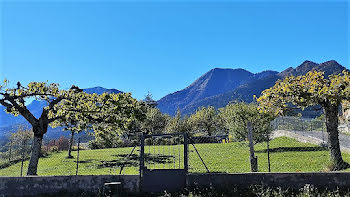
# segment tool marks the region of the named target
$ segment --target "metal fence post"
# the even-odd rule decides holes
[[[142,191],[143,187],[143,178],[144,162],[144,151],[145,137],[143,133],[142,134],[140,140],[140,167],[139,171],[140,175],[140,184],[139,182],[140,191]]]
[[[186,175],[188,172],[188,137],[187,133],[184,133],[184,168]]]
[[[267,150],[268,164],[268,172],[271,172],[270,157],[269,142],[270,139],[268,137],[267,142]]]
[[[76,170],[76,177],[78,174],[79,164],[79,160],[80,146],[80,137],[78,140],[78,146],[77,155],[77,159],[76,163],[77,161]]]

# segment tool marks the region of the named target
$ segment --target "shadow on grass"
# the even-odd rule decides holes
[[[129,156],[129,154],[118,154],[116,155],[112,155],[113,157],[117,157],[117,159],[106,161],[99,161],[102,163],[97,166],[97,168],[99,168],[121,167],[123,166],[126,167],[138,167],[140,158],[138,154],[133,154]],[[157,155],[145,153],[145,163],[152,164],[161,164],[172,163],[174,156],[157,154],[155,154]]]
[[[276,152],[305,152],[322,151],[328,151],[328,148],[324,147],[279,147],[277,148],[273,148],[269,149],[270,154],[271,153]],[[254,152],[258,153],[267,153],[267,149],[262,149],[264,150],[258,150]]]
[[[92,163],[97,160],[93,159],[88,159],[86,160],[79,160],[78,163]],[[77,161],[73,161],[76,163],[77,163]]]

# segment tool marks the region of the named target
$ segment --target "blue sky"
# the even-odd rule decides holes
[[[0,77],[9,79],[13,84],[20,80],[24,85],[30,81],[46,81],[60,83],[62,88],[67,88],[74,84],[82,88],[100,86],[133,93],[134,97],[141,99],[150,91],[156,100],[169,93],[183,89],[204,73],[215,67],[232,68],[243,68],[255,73],[265,70],[281,71],[291,66],[296,67],[306,59],[320,63],[333,58],[349,69],[349,3],[342,1],[209,1],[202,2],[194,1],[86,1],[82,0],[72,1],[15,1],[1,1]]]

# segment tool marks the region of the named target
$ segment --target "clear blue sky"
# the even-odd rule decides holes
[[[47,81],[60,83],[63,88],[67,88],[74,84],[82,88],[100,86],[133,93],[134,97],[141,99],[150,91],[156,100],[167,94],[184,88],[204,73],[215,67],[234,68],[240,67],[255,73],[265,70],[281,71],[290,66],[296,67],[306,59],[320,63],[333,58],[349,69],[349,4],[345,1],[254,1],[245,2],[241,1],[207,1],[203,3],[196,1],[135,1],[131,2],[113,1],[86,1],[82,0],[70,1],[66,0],[62,1],[4,1],[0,0],[1,4],[0,77],[9,79],[13,84],[20,80],[24,85],[30,81]]]

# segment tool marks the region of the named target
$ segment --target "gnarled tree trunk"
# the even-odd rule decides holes
[[[42,142],[43,138],[43,134],[34,134],[34,137],[32,147],[32,152],[31,157],[29,163],[27,174],[28,175],[37,175],[37,171],[38,163],[40,155]],[[33,129],[34,131],[34,128]]]
[[[34,137],[32,147],[32,152],[28,168],[27,175],[37,175],[37,171],[39,158],[41,153],[41,148],[42,144],[43,136],[47,131],[48,127],[48,123],[47,119],[40,118],[36,124],[32,125],[33,129]]]
[[[338,106],[329,104],[329,105],[324,106],[325,115],[326,119],[326,125],[328,136],[328,145],[330,152],[331,159],[332,165],[333,165],[331,170],[339,170],[344,169],[348,167],[348,164],[344,162],[341,153],[339,142],[338,121]]]

